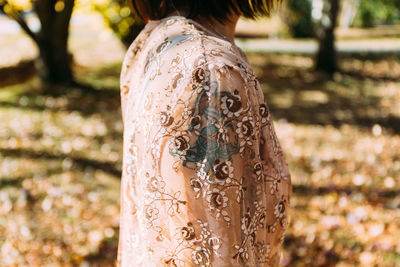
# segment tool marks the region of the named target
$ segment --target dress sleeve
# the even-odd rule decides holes
[[[199,60],[190,71],[190,77],[181,77],[173,83],[174,97],[160,113],[160,121],[164,138],[162,146],[160,176],[164,178],[165,188],[170,188],[169,195],[178,196],[170,218],[179,218],[181,232],[187,243],[177,243],[179,247],[185,245],[192,250],[192,259],[207,266],[241,266],[246,262],[251,266],[258,266],[262,263],[267,263],[271,266],[279,266],[280,250],[287,224],[287,212],[289,203],[290,177],[284,168],[286,166],[273,127],[269,112],[257,80],[239,63]],[[174,255],[175,259],[179,259],[179,255]],[[172,251],[183,251],[176,248]],[[204,235],[205,227],[208,233]]]

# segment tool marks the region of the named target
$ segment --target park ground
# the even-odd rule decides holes
[[[339,59],[341,71],[334,74],[333,78],[312,71],[313,59],[309,53],[290,53],[283,51],[248,51],[248,57],[258,76],[274,119],[276,131],[287,159],[292,176],[293,190],[289,228],[284,245],[283,266],[400,266],[400,112],[400,53],[389,51],[379,53],[353,52],[341,53]],[[16,83],[12,78],[0,86],[0,160],[0,266],[113,266],[116,259],[118,236],[122,133],[119,96],[119,73],[124,49],[109,32],[98,33],[96,24],[90,24],[92,28],[73,32],[70,47],[78,64],[74,67],[78,80],[94,87],[97,91],[86,91],[79,88],[45,87],[37,78],[25,77],[26,82]],[[1,67],[7,68],[19,61],[30,58],[36,54],[28,39],[19,35],[10,35],[1,39]],[[397,32],[389,36],[372,36],[373,40],[395,47],[399,41]],[[81,30],[85,20],[77,20],[71,26]],[[240,39],[252,46],[256,43]],[[103,51],[114,51],[110,55]]]

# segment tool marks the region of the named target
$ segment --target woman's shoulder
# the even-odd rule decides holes
[[[215,36],[211,34],[195,22],[180,16],[174,16],[155,21],[150,21],[144,30],[138,37],[136,41],[131,46],[128,51],[131,57],[127,56],[123,65],[128,67],[122,69],[132,69],[131,74],[124,74],[123,77],[133,75],[136,77],[153,80],[157,77],[166,81],[172,77],[179,76],[186,77],[191,76],[194,71],[200,67],[204,68],[212,72],[224,70],[231,71],[235,69],[245,78],[254,78],[253,71],[243,51],[233,43]]]
[[[210,33],[199,24],[192,20],[179,16],[172,16],[161,20],[157,23],[157,27],[153,31],[152,35],[157,36],[157,41],[153,42],[153,54],[156,54],[162,58],[166,59],[172,55],[174,59],[178,54],[187,61],[193,60],[194,62],[199,57],[208,62],[215,63],[223,63],[231,65],[241,64],[250,67],[247,60],[246,56],[243,51],[232,42],[225,40]]]

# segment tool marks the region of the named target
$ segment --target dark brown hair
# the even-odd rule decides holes
[[[212,17],[220,21],[226,20],[229,14],[233,12],[242,16],[253,19],[260,16],[266,15],[268,16],[275,5],[282,0],[129,0],[136,14],[144,21],[161,19],[165,17],[169,14],[177,10],[184,11],[188,14],[187,18],[194,18],[198,16],[207,17]]]

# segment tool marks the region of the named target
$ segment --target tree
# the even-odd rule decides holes
[[[312,0],[290,0],[285,2],[288,4],[286,10],[285,8],[284,19],[288,26],[291,36],[298,38],[302,38],[313,37],[315,36],[314,29],[314,23],[312,17]]]
[[[359,26],[367,28],[368,27],[372,27],[378,24],[393,24],[400,20],[400,1],[388,0],[362,0],[359,5],[357,15],[355,21],[355,26]]]
[[[321,19],[319,31],[318,30],[317,34],[319,41],[319,48],[316,56],[315,63],[315,69],[330,74],[334,73],[337,69],[337,58],[335,46],[335,40],[334,31],[336,27],[339,10],[340,0],[325,0],[323,16]]]
[[[139,18],[132,13],[130,8],[127,3],[129,1],[123,0],[94,0],[93,2],[95,10],[99,12],[103,17],[106,23],[113,31],[126,47],[129,47],[130,45],[143,28],[144,24]]]
[[[38,65],[40,66],[38,70],[43,79],[48,82],[62,84],[69,84],[74,82],[71,66],[72,57],[69,53],[67,47],[67,43],[69,32],[69,24],[75,1],[73,0],[38,0],[26,1],[24,6],[20,5],[21,1],[4,0],[0,0],[0,11],[16,21],[27,35],[36,43],[39,49]],[[41,25],[39,31],[35,32],[30,29],[24,17],[25,12],[32,11],[38,16]]]

